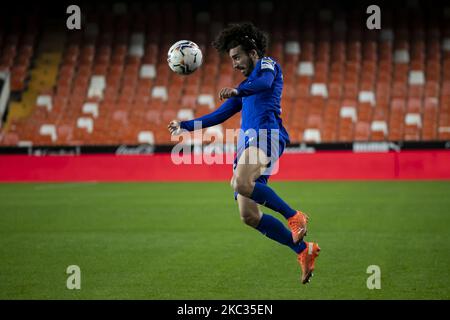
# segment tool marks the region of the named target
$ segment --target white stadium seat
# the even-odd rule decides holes
[[[141,65],[139,76],[144,79],[152,79],[156,78],[156,69],[154,64],[145,64]]]
[[[312,62],[300,62],[298,66],[297,71],[298,75],[313,76],[314,74],[314,66]]]
[[[328,93],[326,84],[322,83],[313,83],[311,86],[311,95],[316,96],[321,96],[325,98],[329,97],[328,96]]]
[[[307,130],[306,128],[303,134],[303,140],[309,142],[321,143],[321,135],[319,130],[317,129],[308,128]]]
[[[399,49],[394,52],[394,62],[397,63],[408,63],[410,62],[410,58],[409,53],[407,49]]]
[[[182,121],[190,120],[194,118],[194,114],[192,109],[180,109],[177,114],[177,118]]]
[[[82,113],[89,114],[90,114],[95,118],[97,118],[99,114],[99,110],[98,103],[90,102],[86,103],[84,103],[82,109]]]
[[[129,49],[128,54],[131,56],[135,56],[140,57],[144,56],[145,50],[144,45],[140,44],[133,44],[129,46]]]
[[[155,141],[153,132],[151,131],[140,131],[138,135],[138,142],[147,144],[154,145]]]
[[[102,99],[103,97],[103,92],[106,87],[106,81],[105,76],[101,75],[94,75],[91,77],[90,84],[88,90],[88,98],[97,98],[95,97]]]
[[[356,108],[351,106],[343,106],[340,110],[340,117],[343,118],[351,118],[353,122],[356,122],[357,120]]]
[[[97,88],[102,90],[105,89],[106,85],[106,80],[104,75],[93,75],[91,78],[90,83],[90,87],[92,87]]]
[[[93,132],[94,124],[93,119],[88,117],[81,117],[77,119],[77,127],[80,128],[85,129],[88,133],[92,133]]]
[[[32,141],[24,140],[19,140],[17,144],[18,147],[31,147],[33,146],[33,142]]]
[[[385,121],[373,121],[371,124],[371,131],[374,132],[379,131],[383,132],[386,137],[388,133],[387,124]]]
[[[36,99],[36,105],[40,107],[44,107],[49,111],[53,110],[52,109],[52,96],[50,95],[39,95]]]
[[[57,139],[56,127],[54,125],[50,124],[45,124],[41,125],[39,133],[41,134],[39,135],[50,135],[52,142],[55,142]]]
[[[214,98],[212,95],[208,94],[200,94],[197,99],[197,103],[200,105],[208,105],[209,107],[209,109],[213,110],[215,107]]]
[[[407,113],[405,116],[405,124],[408,125],[415,125],[418,127],[422,127],[421,118],[420,114],[416,113]]]
[[[450,51],[450,38],[444,38],[442,44],[442,50],[446,51]]]
[[[423,71],[421,70],[414,70],[409,72],[409,84],[412,85],[424,85],[425,83],[425,76]]]
[[[375,96],[374,92],[370,91],[360,91],[359,94],[358,98],[359,102],[367,102],[371,103],[372,106],[375,106],[376,102],[375,101]]]
[[[164,101],[166,101],[168,100],[168,96],[167,89],[165,86],[154,86],[152,90],[152,98],[158,98]]]
[[[296,55],[300,54],[301,48],[300,50],[300,45],[298,41],[287,41],[285,45],[285,53],[289,55]]]

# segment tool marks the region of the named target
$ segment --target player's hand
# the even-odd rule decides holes
[[[224,87],[226,88],[222,88],[219,93],[219,99],[222,100],[230,98],[238,95],[238,93],[237,89],[233,88]]]
[[[180,130],[180,121],[176,120],[173,120],[169,123],[168,128],[168,129],[171,134],[171,135],[175,135],[179,134]]]

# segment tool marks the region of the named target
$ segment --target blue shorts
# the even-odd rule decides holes
[[[258,137],[254,137],[245,135],[243,146],[237,150],[237,154],[234,160],[233,167],[233,172],[235,171],[239,159],[245,150],[251,146],[255,146],[265,152],[269,159],[269,163],[266,169],[263,174],[258,177],[255,181],[263,184],[267,184],[270,176],[272,172],[274,166],[283,153],[285,148],[286,144],[284,140],[280,139],[278,135],[272,134],[270,129],[267,129],[267,134],[263,132],[258,135]],[[234,197],[237,201],[237,192],[234,192]]]

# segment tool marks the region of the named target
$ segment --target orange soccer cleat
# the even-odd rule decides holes
[[[297,259],[301,267],[302,271],[302,283],[305,284],[309,282],[311,276],[313,276],[314,267],[315,259],[317,258],[320,248],[317,243],[309,242],[305,242],[306,248],[298,255]]]
[[[288,219],[288,224],[290,229],[292,233],[293,241],[295,243],[297,243],[303,240],[307,233],[307,223],[309,219],[307,215],[300,211],[296,211],[298,212],[293,216]]]

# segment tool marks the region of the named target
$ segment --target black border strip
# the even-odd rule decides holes
[[[96,146],[84,145],[82,146],[40,146],[22,147],[4,146],[0,147],[0,155],[16,155],[20,154],[27,155],[69,155],[92,154],[110,154],[127,155],[142,154],[165,153],[170,153],[173,147],[172,145],[158,145],[154,146],[146,145],[100,145]],[[380,152],[410,150],[429,150],[450,149],[450,141],[429,141],[425,142],[403,141],[394,141],[392,142],[364,142],[342,143],[323,143],[317,144],[313,143],[289,144],[286,149],[286,153],[306,153],[320,151],[343,151],[366,152]],[[189,149],[193,149],[192,145]]]

